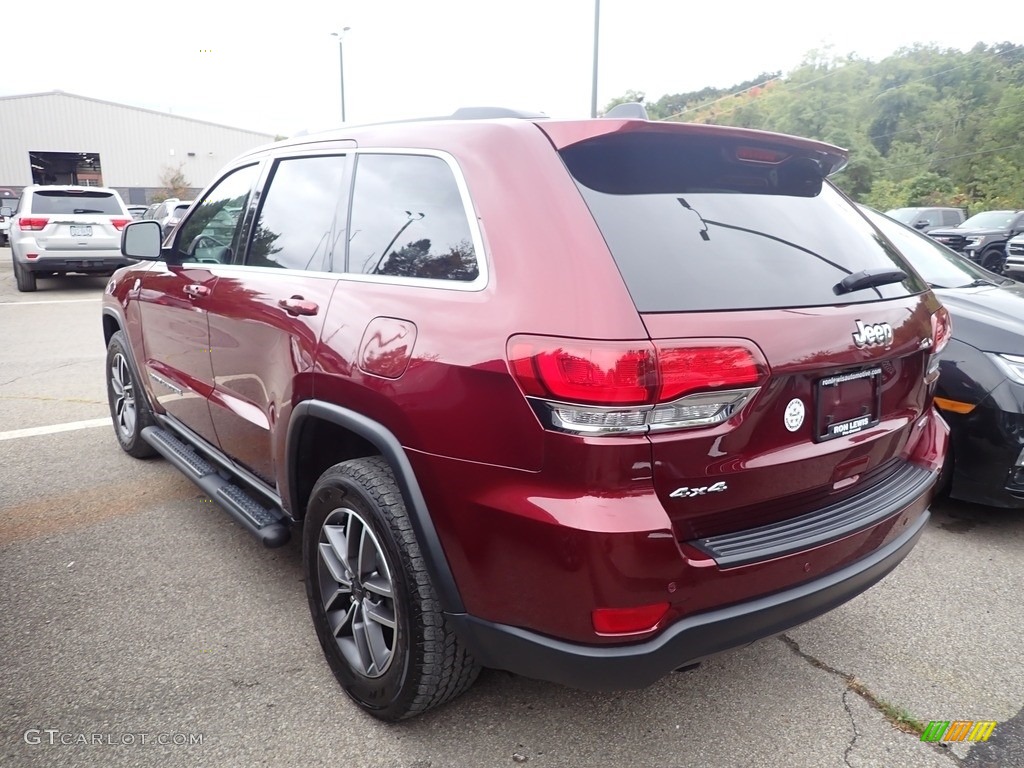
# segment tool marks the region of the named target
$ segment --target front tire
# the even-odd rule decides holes
[[[392,471],[383,457],[368,457],[342,462],[325,471],[312,490],[304,525],[303,558],[308,597],[313,623],[329,665],[346,693],[369,714],[389,722],[414,716],[457,697],[471,686],[480,670],[445,621]]]
[[[983,267],[988,270],[997,274],[1002,274],[1003,266],[1005,264],[1006,256],[1005,251],[1001,248],[992,248],[982,254],[980,262]]]
[[[155,423],[147,404],[144,393],[136,380],[123,331],[117,331],[112,336],[108,345],[106,359],[106,382],[109,406],[116,436],[120,445],[125,452],[136,458],[145,458],[155,455],[156,451],[141,437],[142,430]]]
[[[20,265],[17,259],[12,256],[13,268],[17,288],[19,292],[32,292],[36,291],[36,276],[27,267]]]

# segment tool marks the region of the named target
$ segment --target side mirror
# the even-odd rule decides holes
[[[132,222],[126,225],[122,232],[121,241],[121,251],[124,256],[140,260],[157,261],[161,260],[161,228],[158,222],[151,220]]]
[[[923,229],[929,226],[929,220],[920,220],[914,223],[914,228],[919,229]]]
[[[0,216],[7,217],[11,217],[13,214],[13,208],[5,206],[0,208]]]

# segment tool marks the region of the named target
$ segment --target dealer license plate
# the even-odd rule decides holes
[[[880,382],[882,371],[880,367],[839,374],[821,379],[817,382],[816,405],[816,430],[817,440],[822,441],[852,435],[878,424],[880,416]]]

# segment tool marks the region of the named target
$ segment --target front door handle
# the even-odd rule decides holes
[[[184,293],[193,298],[204,297],[208,296],[210,293],[210,288],[201,284],[186,284],[183,289]]]
[[[314,302],[306,300],[301,296],[297,295],[286,299],[279,300],[278,304],[290,314],[294,316],[302,315],[311,316],[316,315],[319,309],[318,305]]]

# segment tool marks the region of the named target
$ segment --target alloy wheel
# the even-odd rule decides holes
[[[367,522],[354,510],[340,507],[328,515],[321,530],[318,562],[320,595],[324,612],[339,649],[353,671],[367,678],[378,678],[387,671],[394,657],[398,629],[392,576],[380,544]]]
[[[137,413],[133,380],[129,366],[123,354],[117,352],[111,361],[110,380],[114,395],[114,418],[118,429],[124,437],[129,439],[133,436],[137,421]]]

